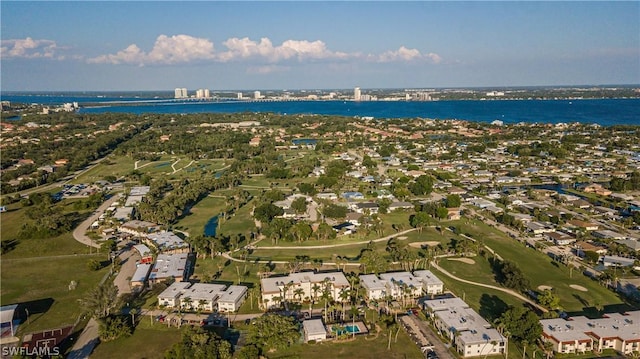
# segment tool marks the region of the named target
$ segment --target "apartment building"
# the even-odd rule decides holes
[[[301,272],[278,277],[265,278],[261,279],[261,288],[262,300],[260,305],[267,308],[279,306],[283,301],[296,302],[301,302],[306,299],[312,299],[319,300],[325,291],[328,293],[331,300],[339,301],[341,292],[350,289],[350,284],[342,272]]]

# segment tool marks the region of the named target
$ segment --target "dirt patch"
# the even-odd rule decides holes
[[[396,238],[399,240],[405,240],[409,237],[405,236],[400,236]]]
[[[568,285],[573,289],[581,291],[586,292],[588,291],[588,289],[584,287],[579,285],[571,284],[572,285]]]
[[[409,244],[409,246],[416,248],[421,248],[424,246],[436,246],[441,243],[437,241],[428,241],[424,242],[414,242]]]
[[[536,288],[541,291],[548,290],[554,289],[550,286],[545,285],[541,285]]]
[[[448,258],[448,260],[453,261],[457,261],[462,262],[468,264],[474,264],[476,263],[473,259],[469,258]]]

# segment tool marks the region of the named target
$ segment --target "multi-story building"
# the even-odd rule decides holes
[[[208,89],[198,89],[196,92],[196,98],[201,98],[199,99],[206,98],[210,98],[210,90]]]
[[[360,101],[361,99],[361,91],[360,87],[355,87],[354,92],[354,101]]]
[[[176,88],[175,91],[175,98],[178,99],[182,98],[186,98],[188,97],[187,90],[186,88]]]
[[[453,346],[462,357],[468,357],[494,355],[504,354],[509,340],[495,329],[484,319],[459,298],[447,298],[445,299],[437,299],[424,301],[424,305],[433,321],[434,326],[444,335],[450,339]]]
[[[591,319],[584,316],[573,317],[565,319],[559,318],[539,320],[543,328],[542,340],[553,344],[555,353],[571,353],[600,352],[605,349],[613,349],[626,355],[640,352],[640,311],[633,311],[622,314],[618,313],[606,314],[603,318]]]
[[[442,293],[444,289],[444,285],[442,281],[436,277],[433,273],[427,270],[419,270],[412,273],[408,272],[395,272],[383,273],[378,276],[374,275],[361,275],[360,280],[361,284],[364,288],[366,297],[371,300],[376,300],[383,299],[389,296],[394,299],[399,299],[403,297],[415,298],[425,294],[430,295],[434,295]]]
[[[247,287],[243,286],[233,285],[229,286],[222,284],[196,283],[194,284],[187,282],[175,282],[170,286],[158,295],[158,304],[170,308],[179,307],[186,310],[199,310],[209,312],[216,310],[223,312],[232,311],[237,311],[244,301],[247,293]]]
[[[172,279],[179,282],[185,281],[189,276],[191,262],[190,264],[189,253],[181,253],[179,254],[159,254],[156,259],[154,266],[149,275],[148,280],[151,285],[167,279]]]
[[[350,284],[342,272],[302,272],[298,273],[293,273],[286,276],[266,278],[261,279],[261,288],[262,300],[260,305],[267,308],[280,305],[282,301],[297,302],[301,302],[306,299],[319,300],[326,292],[330,300],[339,301],[342,292],[350,289]]]

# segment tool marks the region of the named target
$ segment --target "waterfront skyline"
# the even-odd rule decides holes
[[[176,87],[220,89],[265,89],[417,87],[483,87],[606,84],[640,84],[640,39],[639,2],[267,2],[58,2],[2,1],[1,5],[2,33],[2,91],[76,90],[172,90]]]

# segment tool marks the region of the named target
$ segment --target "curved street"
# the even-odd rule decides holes
[[[482,283],[474,282],[460,278],[450,273],[436,264],[435,261],[431,261],[431,265],[442,273],[449,277],[453,279],[464,283],[496,290],[506,293],[519,299],[531,305],[539,310],[544,313],[548,312],[548,310],[536,303],[530,299],[512,290],[505,288],[486,284]]]
[[[104,211],[120,198],[121,194],[115,194],[104,202],[95,210],[93,214],[74,229],[73,234],[74,239],[83,244],[96,248],[100,248],[100,245],[98,244],[86,235],[86,231],[90,228],[91,224],[97,220]]]

